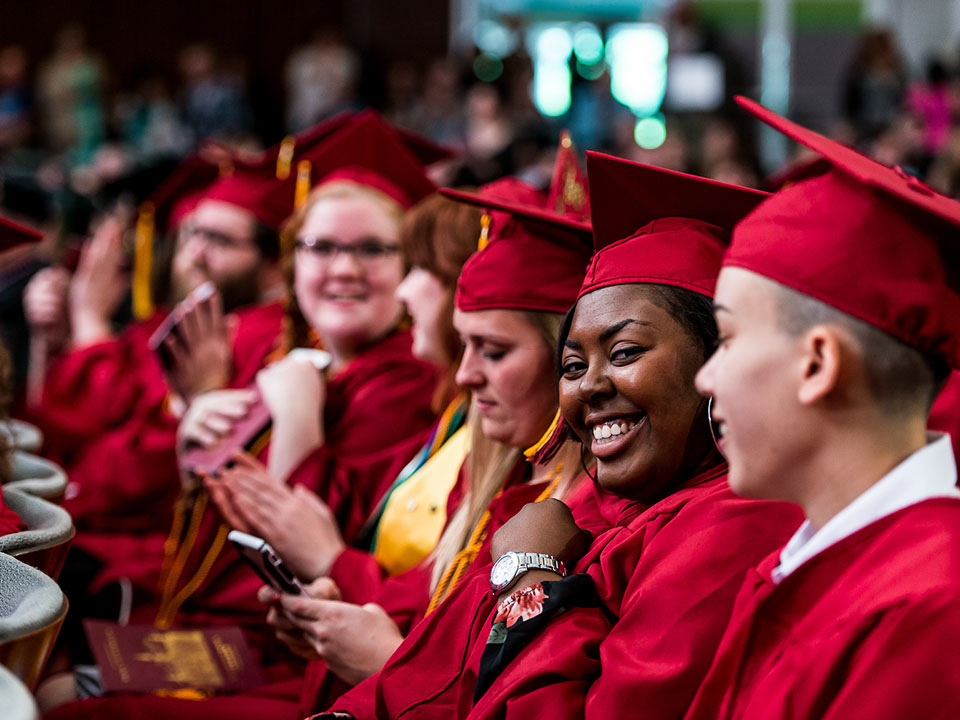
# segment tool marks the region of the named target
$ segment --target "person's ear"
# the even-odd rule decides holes
[[[822,324],[812,328],[802,337],[800,349],[802,354],[801,363],[801,375],[798,387],[798,401],[804,405],[811,405],[830,395],[838,385],[843,363],[843,343],[834,328]]]

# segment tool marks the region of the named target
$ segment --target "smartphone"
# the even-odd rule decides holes
[[[264,539],[234,529],[228,534],[227,538],[238,552],[252,567],[257,574],[270,586],[279,592],[310,597],[308,593],[300,581],[285,565],[282,560],[268,543]]]

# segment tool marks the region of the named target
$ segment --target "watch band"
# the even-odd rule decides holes
[[[518,553],[520,562],[517,574],[533,569],[540,569],[550,571],[565,577],[566,573],[564,563],[553,556],[542,553]]]

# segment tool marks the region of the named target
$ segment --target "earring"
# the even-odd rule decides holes
[[[715,429],[715,425],[712,418],[712,406],[713,398],[712,396],[708,398],[707,411],[708,423],[711,435],[711,436],[718,451],[723,455],[722,451],[720,448]]]

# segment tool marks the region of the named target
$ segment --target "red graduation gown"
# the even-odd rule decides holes
[[[960,639],[960,500],[937,498],[918,503],[879,520],[835,544],[800,567],[776,586],[770,576],[779,561],[779,551],[770,555],[747,578],[738,596],[731,623],[686,720],[729,718],[788,718],[792,720],[960,718],[960,664],[957,655]]]
[[[790,536],[803,519],[791,506],[742,500],[728,491],[724,466],[700,475],[671,495],[647,508],[633,502],[620,507],[617,526],[598,536],[576,570],[591,575],[604,608],[574,608],[559,615],[501,673],[473,708],[473,691],[495,604],[479,579],[440,615],[417,628],[417,657],[403,665],[396,656],[381,675],[373,706],[334,705],[359,717],[418,717],[615,717],[676,718],[685,710],[697,688],[725,626],[736,592],[747,569]]]
[[[461,689],[458,679],[463,672],[465,659],[476,644],[481,652],[489,630],[489,616],[494,604],[490,593],[488,580],[491,563],[488,542],[468,575],[435,612],[418,624],[381,672],[365,681],[332,705],[334,709],[348,712],[358,718],[398,716],[410,712],[419,717],[454,717],[457,692]],[[601,538],[613,527],[625,524],[639,513],[638,504],[610,494],[587,481],[567,500],[578,526]],[[510,516],[520,509],[521,503]]]

